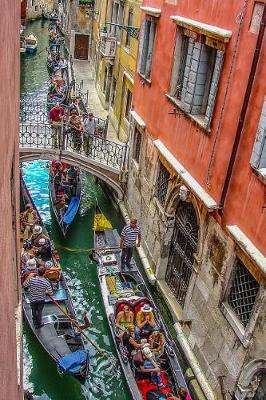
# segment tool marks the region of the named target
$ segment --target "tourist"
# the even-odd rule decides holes
[[[149,341],[150,346],[151,350],[155,356],[157,358],[158,358],[163,354],[165,342],[165,339],[163,334],[157,330],[153,330],[153,331],[149,337],[148,341]]]
[[[77,113],[78,117],[79,116],[82,114],[79,106],[80,102],[80,98],[78,97],[72,99],[72,103],[70,105],[70,115],[73,112]]]
[[[97,129],[97,122],[93,115],[93,113],[89,113],[84,115],[83,123],[84,125],[84,145],[83,143],[85,154],[88,156],[90,154],[92,145],[93,143],[93,139],[96,133]]]
[[[42,320],[42,312],[45,302],[46,292],[52,297],[53,293],[51,285],[44,277],[45,269],[41,267],[38,270],[38,276],[31,277],[23,284],[24,288],[28,288],[29,290],[30,303],[32,311],[32,315],[33,323],[36,329],[43,327]]]
[[[52,132],[53,142],[53,146],[56,147],[60,146],[61,133],[63,117],[64,117],[64,109],[60,104],[58,101],[55,106],[51,108],[51,109],[49,113],[49,118],[52,128],[53,134]]]
[[[141,343],[138,343],[136,340],[134,332],[134,325],[130,325],[126,330],[123,335],[122,338],[123,345],[125,346],[128,352],[129,356],[132,356],[136,354],[136,351],[144,347],[145,346]]]
[[[142,337],[147,337],[156,327],[153,311],[152,307],[150,305],[146,304],[147,305],[142,306],[140,310],[137,314],[136,317],[136,323],[137,325],[135,329],[136,336],[138,340]]]
[[[40,258],[42,262],[46,263],[44,262],[51,260],[52,256],[52,251],[50,241],[45,239],[46,238],[41,238],[39,241],[39,246],[38,250],[35,251],[35,256]]]
[[[69,120],[69,124],[71,131],[73,143],[74,150],[79,151],[81,147],[82,143],[83,129],[84,131],[83,126],[81,120],[77,112],[73,110],[71,113]]]
[[[29,252],[27,251],[28,247],[27,241],[23,246],[21,252],[21,269],[23,270],[26,266],[27,261],[31,258],[31,256]]]
[[[34,210],[32,205],[31,204],[27,204],[25,207],[25,211],[21,214],[21,228],[24,233],[23,235],[23,239],[24,241],[29,239],[30,233],[31,233],[34,226],[38,221],[38,216],[36,210]]]
[[[39,240],[42,238],[48,239],[47,238],[43,233],[42,231],[42,227],[38,225],[35,225],[33,229],[33,233],[31,237],[31,246],[37,248],[39,248]]]
[[[141,372],[145,373],[149,373],[151,377],[151,382],[157,385],[159,389],[160,389],[164,387],[160,374],[160,368],[156,362],[150,349],[148,346],[146,346],[132,358],[135,365]]]
[[[121,260],[121,266],[122,270],[125,266],[125,265],[129,268],[131,268],[131,265],[130,265],[134,247],[139,247],[141,242],[141,231],[139,225],[137,225],[137,219],[135,218],[131,218],[130,223],[124,227],[121,233],[120,247],[122,251]]]
[[[128,305],[124,305],[123,310],[119,311],[116,317],[116,325],[123,331],[124,331],[130,326],[134,325],[134,314],[130,309]]]

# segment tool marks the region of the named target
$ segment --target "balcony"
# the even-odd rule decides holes
[[[100,51],[103,56],[109,58],[113,58],[115,57],[116,45],[116,38],[108,35],[110,34],[106,32],[101,32],[100,35]]]

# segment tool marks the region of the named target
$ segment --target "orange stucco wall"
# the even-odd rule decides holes
[[[219,204],[230,155],[236,131],[257,39],[257,34],[249,32],[250,21],[254,2],[249,2],[241,30],[239,44],[237,41],[239,25],[239,15],[245,2],[237,0],[189,0],[178,0],[175,5],[157,0],[144,0],[143,5],[161,9],[161,15],[158,19],[152,65],[151,84],[144,83],[136,72],[133,99],[133,108],[146,123],[146,129],[155,139],[159,138],[177,159]],[[176,24],[169,18],[174,15],[179,15],[232,31],[232,37],[226,48],[224,64],[222,70],[213,118],[210,132],[206,132],[187,116],[181,115],[176,117],[169,113],[173,111],[175,105],[165,96],[169,91],[175,44]],[[256,134],[258,122],[266,89],[266,82],[262,77],[266,75],[265,60],[265,39],[251,97],[242,139],[240,145],[233,176],[225,205],[223,225],[234,224],[238,225],[261,251],[265,253],[266,243],[265,227],[266,219],[266,209],[262,209],[265,198],[265,186],[252,171],[249,162]],[[228,79],[230,83],[227,88]]]
[[[15,314],[19,300],[17,261],[18,238],[17,233],[18,223],[19,183],[18,176],[19,172],[18,157],[18,138],[19,84],[20,60],[19,45],[20,9],[20,0],[14,0],[11,7],[10,0],[1,0],[0,29],[0,52],[1,56],[0,69],[0,138],[1,142],[0,149],[0,252],[1,256],[0,269],[1,278],[0,285],[0,399],[22,400],[22,375],[17,360],[17,348]]]

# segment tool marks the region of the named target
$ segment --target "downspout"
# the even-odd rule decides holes
[[[236,133],[234,142],[229,163],[222,192],[221,196],[219,209],[218,211],[221,216],[223,215],[223,210],[230,183],[232,177],[232,173],[235,162],[238,149],[242,133],[251,93],[254,81],[258,63],[262,45],[263,41],[264,34],[266,21],[266,4],[264,4],[264,8],[262,17],[258,36],[256,44],[256,48],[254,54],[250,72],[244,98],[244,100],[241,111]]]
[[[177,335],[177,339],[180,346],[190,366],[194,373],[195,377],[201,388],[207,400],[216,400],[217,398],[214,393],[207,380],[199,364],[197,359],[194,354],[189,344],[185,335],[179,322],[176,322],[174,325],[175,330]]]

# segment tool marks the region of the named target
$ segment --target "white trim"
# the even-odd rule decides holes
[[[125,70],[123,74],[129,82],[133,85],[134,85],[134,80],[130,74],[126,71]]]
[[[159,139],[154,141],[154,144],[159,151],[163,156],[171,165],[182,178],[188,187],[203,203],[207,207],[208,211],[212,211],[218,208],[218,206],[216,202],[198,183],[185,168],[172,154]]]
[[[142,119],[137,113],[136,111],[131,110],[130,113],[133,118],[135,121],[141,128],[145,128],[146,126],[145,122]]]
[[[189,26],[193,31],[193,27],[195,29],[199,29],[203,31],[208,35],[212,36],[212,35],[220,37],[221,39],[228,42],[232,35],[232,31],[223,29],[216,26],[211,25],[203,23],[199,21],[194,20],[180,16],[170,16],[171,19],[179,25],[184,26]]]
[[[247,253],[258,266],[265,275],[266,273],[266,257],[260,252],[246,235],[241,230],[237,225],[229,225],[231,226],[227,226],[227,229],[233,237],[237,242],[240,247]]]
[[[141,6],[140,9],[145,13],[157,18],[160,17],[161,13],[161,9],[156,8],[152,7]]]

